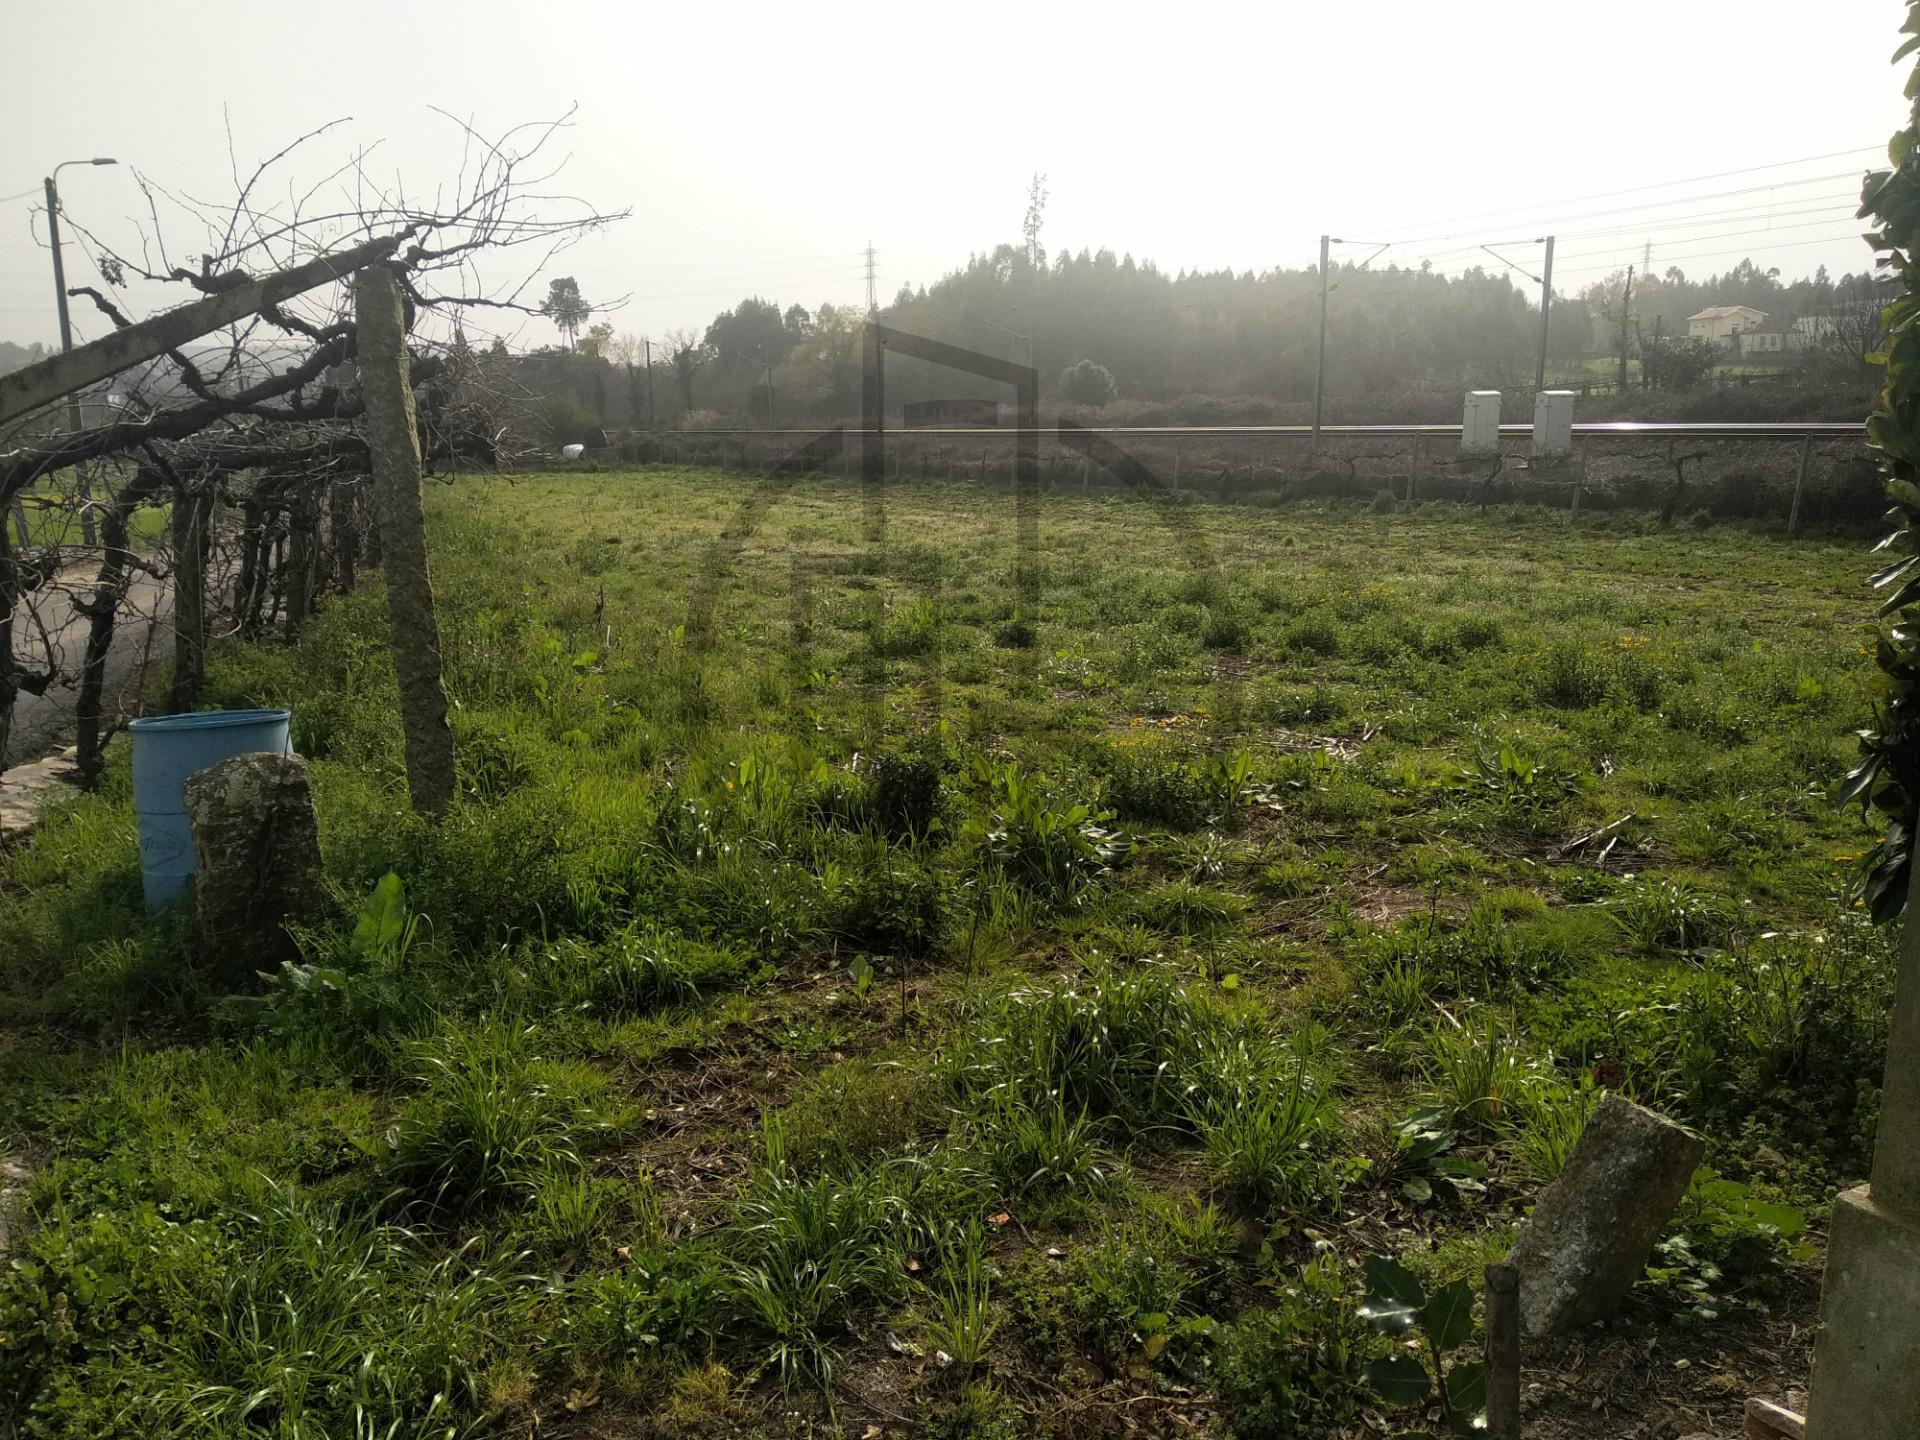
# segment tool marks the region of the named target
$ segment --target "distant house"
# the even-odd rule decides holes
[[[1763,355],[1780,354],[1799,347],[1793,343],[1797,336],[1780,323],[1768,321],[1763,318],[1758,326],[1735,332],[1729,343],[1741,355]]]
[[[1762,329],[1767,319],[1767,313],[1747,306],[1710,306],[1688,317],[1688,338],[1705,339],[1722,345],[1735,346],[1742,334]]]
[[[1798,317],[1792,323],[1792,330],[1788,336],[1788,349],[1799,351],[1810,351],[1823,348],[1839,335],[1839,324],[1835,316],[1828,314],[1815,314]]]

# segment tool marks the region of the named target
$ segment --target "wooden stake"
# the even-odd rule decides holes
[[[1520,1440],[1520,1356],[1519,1271],[1512,1263],[1500,1262],[1485,1267],[1485,1330],[1487,1401],[1487,1434],[1490,1440]]]
[[[1787,530],[1789,536],[1795,535],[1797,528],[1803,487],[1809,471],[1813,437],[1810,432],[1804,437],[1793,492]]]

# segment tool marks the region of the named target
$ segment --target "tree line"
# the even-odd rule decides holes
[[[1002,244],[927,286],[902,288],[879,315],[888,325],[1037,367],[1049,402],[1098,407],[1111,400],[1178,405],[1183,414],[1202,415],[1240,396],[1302,406],[1313,396],[1321,285],[1318,268],[1170,272],[1107,250],[1046,254],[1031,234],[1024,244]],[[544,381],[573,397],[560,403],[561,426],[701,422],[816,424],[849,419],[859,413],[862,310],[830,303],[813,310],[754,294],[716,315],[703,332],[681,331],[652,342],[651,392],[640,341],[600,322],[534,364]],[[1530,389],[1539,337],[1538,298],[1506,273],[1341,263],[1328,274],[1327,394],[1356,414],[1412,394],[1455,395],[1468,388]],[[1635,385],[1688,389],[1729,356],[1686,342],[1688,316],[1710,305],[1751,305],[1783,327],[1802,315],[1828,318],[1815,352],[1795,360],[1829,381],[1864,382],[1863,357],[1878,344],[1880,298],[1868,274],[1789,280],[1744,260],[1724,273],[1693,279],[1676,267],[1656,276],[1618,274],[1552,301],[1547,353],[1548,384],[1589,382],[1624,346]],[[887,404],[956,396],[993,397],[997,387],[909,360],[888,363]],[[557,281],[551,302],[579,328],[590,313],[571,281]]]

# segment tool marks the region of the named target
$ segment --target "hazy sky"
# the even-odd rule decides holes
[[[109,154],[122,166],[63,170],[64,207],[77,219],[121,236],[142,202],[127,166],[203,199],[230,195],[227,126],[243,169],[323,120],[353,116],[300,173],[312,180],[356,146],[381,142],[372,167],[428,189],[457,158],[457,137],[435,104],[495,131],[578,104],[566,188],[632,218],[560,259],[592,302],[632,297],[611,323],[636,335],[700,325],[748,292],[807,305],[862,300],[864,246],[876,247],[882,300],[1017,235],[1031,171],[1048,174],[1047,247],[1108,247],[1176,269],[1310,264],[1321,232],[1395,245],[1375,263],[1498,264],[1476,248],[1490,241],[1531,269],[1530,236],[1558,232],[1560,288],[1574,290],[1653,245],[1654,265],[1705,274],[1747,255],[1787,273],[1865,268],[1852,213],[1858,175],[1904,116],[1900,74],[1888,65],[1904,7],[1890,0],[1623,0],[1597,8],[1514,0],[1163,6],[519,3],[135,4],[7,2],[0,70],[0,339],[56,337],[39,179],[59,159]],[[552,341],[549,324],[489,319],[528,344]],[[70,282],[94,278],[70,245]],[[103,329],[83,304],[76,312],[83,336]]]

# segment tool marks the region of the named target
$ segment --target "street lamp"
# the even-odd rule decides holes
[[[117,160],[109,157],[96,157],[91,159],[60,162],[44,180],[62,353],[72,350],[72,337],[59,225],[60,205],[57,183],[58,170],[69,165],[105,166],[117,164]],[[94,542],[93,519],[87,504],[86,483],[83,473],[81,480],[81,516],[83,541],[90,545]],[[82,424],[80,404],[77,395],[69,395],[67,406],[69,430],[78,433]]]
[[[90,159],[59,162],[44,182],[49,221],[50,246],[52,253],[62,352],[72,349],[71,329],[64,275],[62,248],[59,226],[60,205],[57,184],[58,171],[69,165],[107,166],[117,164],[117,160],[105,156]]]

